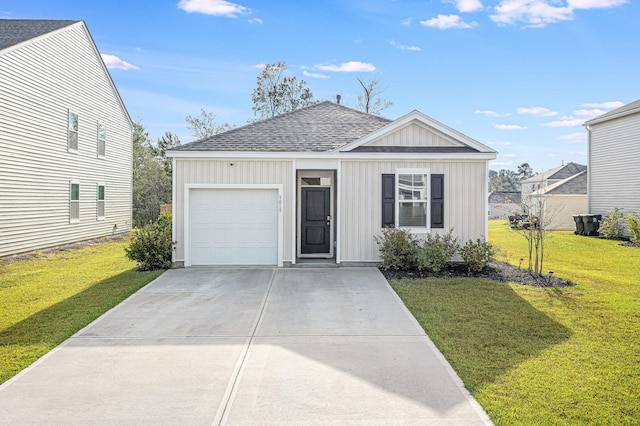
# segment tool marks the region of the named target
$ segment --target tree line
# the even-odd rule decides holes
[[[142,122],[134,122],[133,149],[133,227],[139,227],[156,220],[160,213],[160,205],[171,203],[172,181],[172,171],[171,160],[166,157],[166,150],[182,144],[177,134],[167,132],[154,143],[149,136]],[[258,121],[311,105],[314,101],[314,96],[304,80],[299,80],[294,76],[288,76],[286,62],[278,61],[271,64],[266,64],[258,76],[256,87],[252,94],[254,117],[249,122]],[[357,77],[360,88],[354,108],[370,114],[379,114],[384,110],[392,106],[391,102],[380,97],[386,89],[377,77],[367,81]],[[201,109],[200,115],[184,117],[191,135],[197,140],[203,139],[230,130],[234,127],[228,123],[217,123],[214,113]]]
[[[494,170],[489,170],[489,192],[517,192],[521,191],[521,182],[533,176],[533,170],[528,163],[523,163],[517,167],[517,171],[503,169],[498,171]]]

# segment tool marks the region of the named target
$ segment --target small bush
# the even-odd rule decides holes
[[[609,214],[604,219],[599,229],[599,233],[601,233],[605,238],[612,239],[619,239],[623,237],[624,231],[624,214],[619,207],[607,212]]]
[[[382,259],[380,267],[385,270],[408,270],[415,269],[416,263],[416,254],[419,247],[418,242],[415,238],[409,231],[396,228],[386,228],[382,230],[382,236],[375,236]]]
[[[482,271],[489,261],[493,260],[495,254],[495,250],[492,244],[477,238],[477,241],[470,240],[463,246],[459,248],[460,254],[468,271],[471,273],[478,273]]]
[[[144,271],[160,269],[166,269],[171,267],[171,259],[174,243],[172,240],[172,219],[170,213],[161,213],[159,218],[153,223],[148,224],[140,228],[134,228],[131,233],[131,241],[129,246],[125,248],[126,255],[129,259],[137,262],[139,270]]]
[[[448,234],[442,235],[438,234],[434,235],[428,234],[424,242],[417,252],[416,260],[418,271],[439,272],[447,265],[455,254],[458,248],[457,238],[452,235],[453,230],[449,230]]]
[[[629,231],[631,235],[630,241],[637,245],[640,245],[640,217],[635,213],[628,216],[627,220],[629,225]]]

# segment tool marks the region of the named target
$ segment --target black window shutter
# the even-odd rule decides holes
[[[431,174],[431,228],[444,228],[444,174]]]
[[[395,224],[395,174],[382,174],[382,227],[393,227]]]

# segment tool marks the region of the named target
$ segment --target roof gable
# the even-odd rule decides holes
[[[425,140],[419,145],[408,145],[407,151],[418,152],[469,152],[496,153],[496,151],[418,111],[414,110],[408,114],[347,145],[340,148],[340,152],[357,151],[371,152],[376,151],[394,151],[387,146],[377,145],[380,141],[393,141],[393,134],[400,131],[408,125],[418,126],[425,129],[435,137],[430,144]],[[373,149],[377,146],[380,148]]]
[[[81,21],[69,20],[33,20],[11,19],[0,19],[0,51],[38,37]]]
[[[558,166],[541,173],[539,173],[523,181],[522,183],[536,183],[549,180],[562,180],[575,175],[587,169],[588,166],[570,162],[565,165]]]
[[[580,172],[553,184],[536,191],[532,194],[537,196],[544,195],[587,195],[587,171],[584,170]]]
[[[319,103],[274,117],[262,120],[174,148],[171,151],[249,151],[272,152],[330,152],[362,137],[391,122],[390,120],[379,116],[368,114],[328,101]]]
[[[585,126],[587,126],[610,120],[632,114],[636,113],[640,113],[640,99],[636,100],[623,106],[613,110],[589,120],[584,123]]]

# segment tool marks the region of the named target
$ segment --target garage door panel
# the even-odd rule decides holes
[[[278,265],[278,191],[274,189],[192,189],[190,195],[190,249],[191,265]]]

